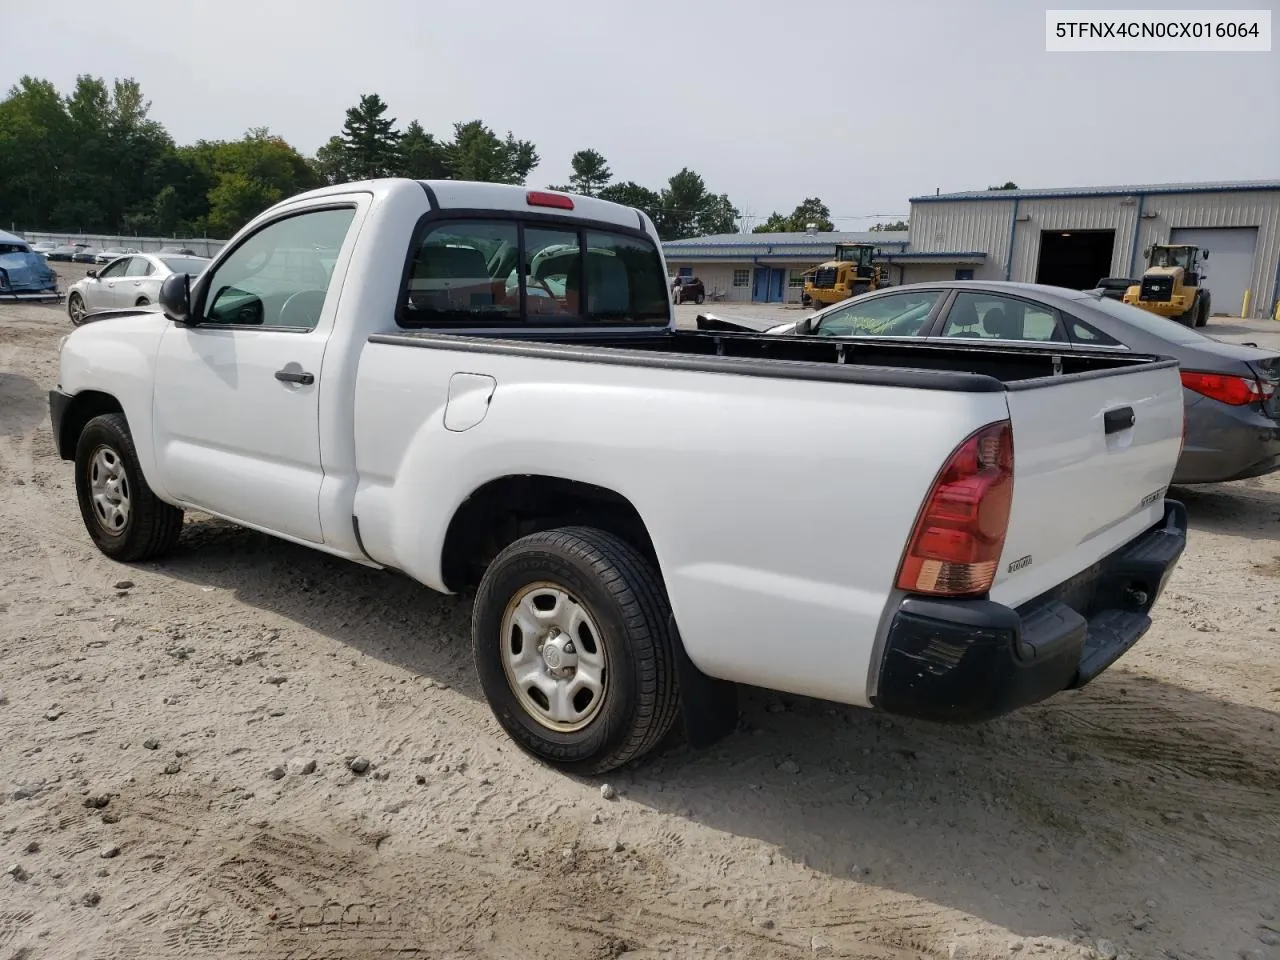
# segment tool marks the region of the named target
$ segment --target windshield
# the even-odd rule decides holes
[[[1191,248],[1177,247],[1175,248],[1158,248],[1153,250],[1150,265],[1154,267],[1181,267],[1185,269],[1190,269],[1191,263]]]
[[[195,276],[202,272],[209,261],[201,258],[175,257],[162,257],[162,262],[169,270],[175,273],[185,273]]]
[[[1195,344],[1213,340],[1175,321],[1167,319],[1143,309],[1113,299],[1088,297],[1080,298],[1089,304],[1092,308],[1152,335],[1173,343],[1184,344]]]
[[[842,248],[837,251],[837,260],[841,262],[854,262],[864,266],[869,265],[871,261],[872,249],[863,247],[853,247],[851,248]]]

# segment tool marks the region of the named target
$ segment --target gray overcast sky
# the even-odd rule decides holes
[[[66,92],[78,73],[138,79],[159,119],[178,142],[240,136],[248,127],[266,125],[309,155],[341,126],[345,110],[364,92],[380,92],[402,125],[415,117],[436,134],[450,134],[453,122],[475,118],[535,142],[543,162],[529,183],[564,182],[572,152],[588,145],[605,153],[616,176],[656,187],[686,165],[751,215],[789,210],[805,196],[820,196],[837,216],[906,213],[911,195],[983,187],[1012,179],[1023,187],[1280,177],[1280,48],[1253,54],[1051,54],[1044,51],[1045,9],[1069,4],[816,0],[622,3],[603,0],[492,0],[472,4],[425,0],[223,0],[200,3],[133,0],[125,4],[33,3],[28,0],[0,0],[8,27],[23,22],[36,32],[27,38],[8,28],[0,37],[0,86],[6,89],[24,73],[49,79]],[[1246,0],[1222,8],[1274,6]],[[855,229],[866,224],[844,219],[837,227]],[[1130,6],[1089,0],[1091,8]]]

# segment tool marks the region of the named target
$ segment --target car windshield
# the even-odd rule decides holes
[[[186,273],[194,276],[202,272],[209,261],[201,258],[181,257],[161,257],[162,262],[169,270],[175,273]]]
[[[1152,335],[1176,344],[1195,344],[1213,340],[1176,321],[1167,319],[1140,308],[1113,299],[1088,297],[1081,299],[1094,309]]]
[[[1158,248],[1152,252],[1151,266],[1166,268],[1179,267],[1190,270],[1191,258],[1191,249],[1183,247],[1175,247],[1171,248]]]

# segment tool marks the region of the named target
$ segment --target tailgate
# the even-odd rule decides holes
[[[1176,361],[1161,361],[1122,370],[1079,374],[1009,385],[1007,396],[1013,432],[1014,466],[1013,501],[1005,543],[990,598],[1013,608],[1070,579],[1162,519],[1164,495],[1179,457],[1184,419],[1182,386]]]

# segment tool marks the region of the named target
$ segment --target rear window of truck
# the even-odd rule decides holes
[[[415,239],[396,318],[402,327],[507,326],[523,324],[549,326],[585,324],[610,325],[666,325],[669,319],[669,296],[664,268],[656,246],[645,236],[588,227],[572,222],[468,219],[428,222]]]

